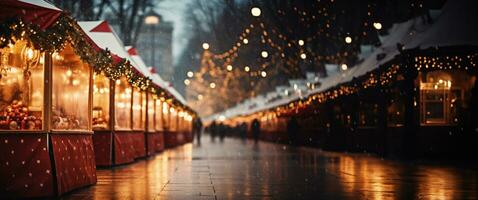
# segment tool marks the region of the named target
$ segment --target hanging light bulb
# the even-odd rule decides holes
[[[300,55],[301,59],[306,59],[306,57],[307,57],[305,53],[301,53]]]
[[[195,75],[194,74],[192,71],[188,71],[187,74],[188,77],[191,78]]]
[[[301,47],[302,46],[305,44],[304,40],[300,39],[299,41],[298,39],[298,43]]]
[[[257,17],[259,17],[261,14],[261,9],[257,7],[253,7],[251,10],[251,12],[252,16]]]
[[[268,74],[264,71],[262,71],[261,74],[261,76],[265,78],[267,75]]]
[[[378,22],[374,22],[376,23],[373,23],[374,28],[377,30],[381,30],[382,28],[382,24]]]
[[[262,50],[261,55],[263,58],[267,58],[268,56],[268,52],[267,51],[263,51]]]
[[[348,69],[348,66],[346,64],[342,64],[341,67],[342,70],[344,71]]]
[[[208,43],[204,43],[203,42],[202,47],[204,50],[208,50],[210,46]]]
[[[244,69],[245,72],[249,72],[250,71],[250,67],[249,66],[245,66]]]
[[[189,85],[190,84],[190,80],[189,79],[185,79],[184,82],[185,85]]]
[[[227,65],[226,69],[229,71],[232,71],[233,68],[232,65]]]
[[[346,36],[348,37],[345,37],[345,41],[348,45],[349,44],[352,42],[352,38],[350,36]]]
[[[247,38],[244,38],[243,41],[244,44],[248,44],[248,42],[249,42]]]
[[[214,89],[216,86],[217,85],[213,82],[209,84],[210,88]]]

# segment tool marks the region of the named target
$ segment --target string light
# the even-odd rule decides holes
[[[264,71],[263,72],[262,70],[261,75],[264,79],[267,75],[268,74]]]
[[[187,77],[191,78],[195,75],[194,74],[192,71],[188,71],[187,73]]]
[[[267,51],[262,51],[261,54],[262,58],[267,58],[269,54],[268,53]]]
[[[307,57],[305,53],[301,53],[300,55],[301,59],[306,59],[306,57]]]
[[[244,69],[245,72],[249,72],[250,71],[250,67],[249,66],[245,66]]]
[[[209,84],[209,87],[213,89],[216,87],[216,84],[213,82]]]
[[[249,42],[247,38],[244,38],[243,41],[244,44],[248,44]]]
[[[211,46],[207,43],[203,43],[202,46],[202,47],[204,50],[208,50],[210,47]]]
[[[304,40],[300,39],[302,40],[298,40],[298,44],[301,46],[303,46],[305,44]]]
[[[348,45],[349,44],[352,42],[352,38],[350,36],[346,36],[348,37],[345,37],[345,41]]]
[[[257,17],[259,17],[261,14],[261,9],[257,7],[253,7],[251,10],[251,12],[252,16]]]
[[[174,106],[186,110],[193,115],[196,115],[194,111],[180,102],[170,93],[157,85],[152,84],[152,80],[148,77],[143,76],[141,72],[134,68],[128,60],[116,56],[110,53],[109,49],[99,49],[91,45],[91,41],[87,41],[88,36],[83,31],[76,21],[71,17],[65,14],[61,14],[54,23],[50,25],[47,29],[41,29],[36,24],[26,23],[19,19],[10,20],[5,23],[0,24],[0,30],[6,30],[0,37],[0,48],[16,42],[20,40],[25,40],[32,44],[38,52],[60,52],[68,45],[73,46],[75,51],[82,61],[93,67],[94,74],[102,74],[109,79],[115,81],[122,77],[126,77],[128,82],[133,86],[143,91],[150,91],[154,93],[168,98]],[[73,80],[71,84],[81,84],[78,80]]]
[[[185,79],[184,82],[184,83],[187,87],[190,83],[190,80],[189,79]]]
[[[345,64],[341,64],[341,69],[344,71],[348,69],[348,66]]]
[[[374,28],[377,30],[381,30],[382,28],[382,24],[378,22],[374,22],[376,23],[373,23]]]

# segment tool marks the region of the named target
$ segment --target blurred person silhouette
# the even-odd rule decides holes
[[[215,138],[217,134],[217,130],[218,132],[217,127],[218,129],[216,122],[217,121],[213,121],[209,127],[209,129],[211,137],[211,142],[215,142]]]
[[[291,145],[296,145],[297,143],[297,135],[298,135],[300,130],[300,126],[296,117],[294,116],[292,116],[289,120],[287,124],[287,131],[289,143]]]
[[[219,124],[218,129],[218,133],[219,139],[221,143],[224,141],[226,131],[226,127],[222,122],[220,123]]]
[[[254,119],[252,122],[251,127],[251,129],[255,143],[257,143],[259,139],[260,135],[260,123],[258,119]]]
[[[202,127],[203,126],[202,122],[200,118],[196,118],[193,123],[193,134],[194,136],[192,137],[196,137],[198,145],[201,145],[201,141]]]
[[[247,124],[244,122],[242,122],[239,127],[239,131],[240,137],[243,141],[244,140],[247,138]]]

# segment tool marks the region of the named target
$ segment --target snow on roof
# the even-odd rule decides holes
[[[473,45],[478,45],[478,23],[475,22],[478,18],[478,0],[448,0],[443,7],[441,14],[433,25],[427,31],[420,35],[419,35],[412,41],[404,46],[407,48],[414,48],[419,47],[423,49],[430,47],[439,46]]]
[[[402,44],[406,48],[426,48],[434,46],[474,45],[478,45],[478,24],[473,20],[478,18],[478,1],[474,0],[449,0],[445,5],[442,13],[436,20],[435,24],[428,24],[423,17],[414,18],[405,22],[393,25],[389,30],[390,35],[384,36],[380,36],[381,45],[373,50],[364,60],[348,70],[338,73],[332,74],[327,77],[320,80],[320,86],[308,92],[309,95],[324,92],[334,87],[352,80],[376,69],[392,59],[399,54],[397,44]],[[243,105],[234,107],[226,111],[232,117],[238,115],[245,115],[287,104],[301,98],[295,92],[288,97],[264,104],[263,100],[255,98],[251,102],[263,102],[252,109],[243,108]],[[300,80],[291,80],[291,85],[295,83],[300,83]],[[326,68],[333,68],[333,65],[327,65]]]
[[[141,72],[144,76],[151,78],[152,76],[152,74],[147,66],[144,62],[142,58],[137,54],[135,49],[131,46],[126,46],[125,49],[128,53],[130,57],[136,64],[136,69]]]
[[[132,61],[128,53],[125,49],[123,43],[114,31],[106,21],[100,20],[102,21],[85,21],[77,22],[80,26],[86,33],[99,47],[104,49],[108,49],[114,54],[122,58],[125,58]]]
[[[20,0],[18,1],[23,2],[34,5],[41,7],[50,9],[60,11],[62,10],[58,8],[50,3],[43,0]]]

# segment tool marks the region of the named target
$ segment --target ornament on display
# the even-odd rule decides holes
[[[29,116],[29,110],[27,106],[22,103],[24,101],[14,100],[9,106],[5,107],[0,116],[0,129],[7,130],[40,130],[42,127],[42,122],[40,117],[33,116],[33,115]]]

